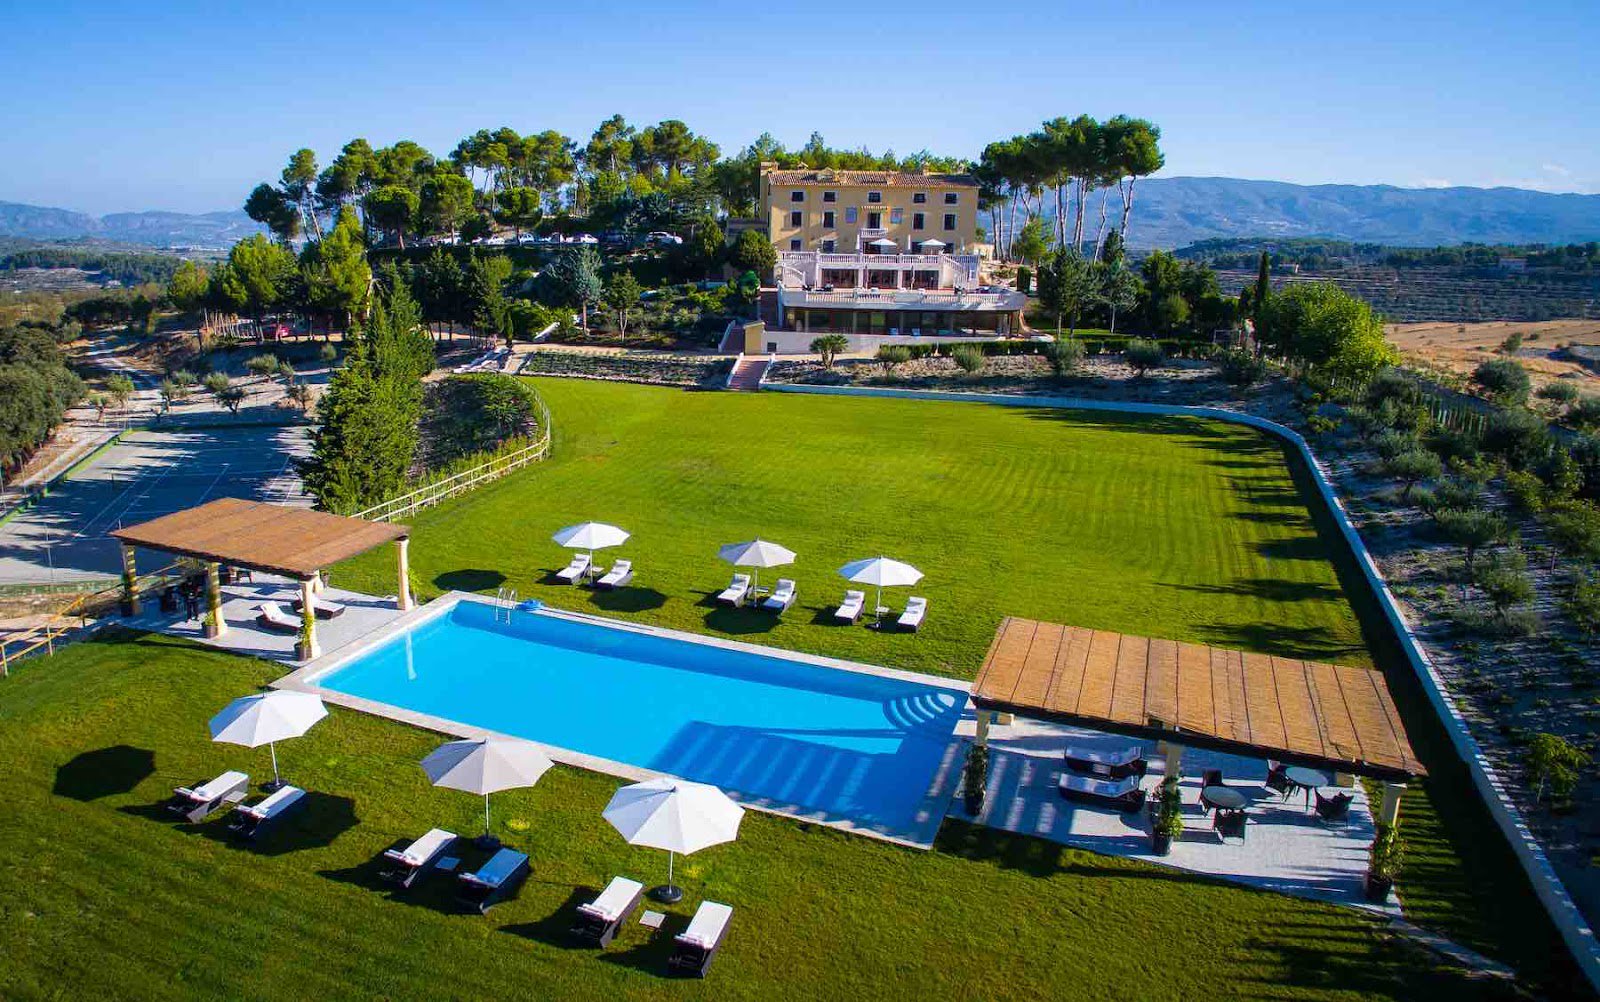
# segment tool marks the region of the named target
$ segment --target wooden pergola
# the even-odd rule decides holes
[[[1411,748],[1383,675],[1378,671],[1007,617],[1002,621],[972,690],[972,697],[979,710],[979,742],[984,742],[995,712],[1062,722],[1166,743],[1169,769],[1174,769],[1185,745],[1383,780],[1387,785],[1381,820],[1392,824],[1397,818],[1399,791],[1407,780],[1427,774]]]
[[[362,520],[302,508],[231,498],[223,498],[110,533],[121,542],[125,606],[131,614],[139,613],[139,600],[132,584],[136,581],[135,552],[136,546],[205,561],[208,620],[205,626],[206,636],[220,636],[228,629],[221,612],[220,567],[225,564],[293,578],[300,582],[304,625],[298,654],[303,661],[318,656],[312,596],[322,589],[323,569],[389,542],[397,543],[398,607],[403,611],[412,607],[408,578],[408,526]]]

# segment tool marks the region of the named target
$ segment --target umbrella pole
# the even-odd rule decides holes
[[[491,833],[489,794],[484,793],[484,806],[485,822],[484,834],[475,842],[480,848],[489,849],[498,848],[500,843]]]
[[[665,885],[653,888],[648,892],[654,900],[666,904],[674,904],[681,900],[684,892],[673,883],[673,867],[674,855],[673,851],[669,849],[669,857],[668,880]]]
[[[274,779],[270,785],[270,789],[275,790],[281,788],[283,784],[279,775],[278,765],[275,752],[275,742],[269,742],[269,749],[271,756],[274,774]]]

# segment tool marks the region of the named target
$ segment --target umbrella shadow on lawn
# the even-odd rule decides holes
[[[590,603],[602,611],[629,613],[659,609],[667,602],[667,595],[655,589],[629,586],[615,589],[598,589],[591,591]]]
[[[58,767],[52,791],[56,795],[86,802],[113,795],[129,793],[155,771],[154,751],[125,745],[115,745],[82,753]]]
[[[770,632],[779,624],[780,617],[759,607],[753,599],[743,607],[729,607],[717,601],[719,591],[705,593],[697,606],[708,610],[702,620],[708,628],[728,635],[744,635]]]
[[[439,574],[433,580],[434,586],[447,591],[483,592],[502,586],[506,580],[505,574],[494,570],[470,568],[450,571]]]

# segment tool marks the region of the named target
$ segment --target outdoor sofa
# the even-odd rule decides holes
[[[618,876],[613,879],[595,900],[579,905],[571,932],[574,937],[601,947],[610,944],[630,915],[641,903],[644,888],[641,882]]]
[[[387,867],[382,873],[383,878],[404,888],[408,888],[435,866],[442,856],[453,848],[458,838],[454,833],[441,829],[435,828],[403,848],[396,846],[384,851],[382,858]]]
[[[1131,775],[1119,780],[1103,779],[1065,771],[1059,780],[1058,791],[1062,798],[1101,806],[1111,807],[1125,812],[1138,810],[1143,805],[1145,793],[1139,785],[1139,778]]]
[[[279,823],[305,805],[306,791],[291,785],[284,785],[255,804],[238,806],[234,812],[228,828],[240,839],[257,840],[276,828]]]
[[[699,906],[686,931],[674,937],[674,948],[668,962],[669,972],[704,978],[726,935],[733,909],[725,904],[704,900]]]
[[[525,854],[508,848],[502,848],[474,873],[463,873],[458,877],[457,898],[462,903],[473,907],[484,914],[496,903],[510,896],[530,873],[529,857]]]
[[[167,806],[173,813],[181,815],[190,823],[198,823],[225,804],[241,802],[248,793],[249,779],[247,774],[236,771],[227,771],[211,780],[193,787],[179,787],[174,789],[174,796]]]

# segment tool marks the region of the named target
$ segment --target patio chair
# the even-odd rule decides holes
[[[502,848],[475,872],[458,875],[457,898],[461,903],[476,908],[480,914],[485,913],[495,904],[511,895],[530,872],[529,858],[526,854],[507,848]]]
[[[796,589],[795,582],[790,579],[779,579],[772,593],[763,600],[761,604],[763,608],[780,614],[788,609],[796,599]]]
[[[167,806],[168,810],[183,816],[189,822],[198,823],[225,804],[241,802],[248,793],[249,779],[247,774],[236,771],[227,771],[211,780],[193,787],[179,787],[174,789],[174,796]]]
[[[847,590],[844,599],[837,608],[834,615],[837,620],[853,623],[859,619],[863,611],[865,596],[864,592],[859,590]]]
[[[287,817],[304,806],[306,791],[290,785],[285,785],[253,805],[242,805],[236,808],[229,826],[230,831],[241,839],[256,840],[272,830]]]
[[[1353,794],[1337,793],[1330,797],[1326,797],[1319,791],[1313,791],[1315,798],[1315,810],[1321,822],[1327,824],[1342,824],[1348,820],[1349,811],[1354,799]]]
[[[591,558],[587,553],[574,556],[567,567],[556,573],[555,577],[559,582],[567,584],[575,584],[587,574],[591,566]]]
[[[1247,821],[1247,813],[1242,810],[1218,810],[1215,815],[1214,826],[1220,840],[1225,841],[1230,838],[1245,840],[1245,833]]]
[[[910,597],[908,601],[904,612],[898,617],[897,624],[899,628],[915,632],[919,629],[927,611],[927,599],[920,597]]]
[[[595,582],[595,588],[609,590],[626,586],[631,582],[633,575],[631,560],[619,559],[613,565],[608,572]]]
[[[1287,778],[1287,767],[1281,763],[1275,762],[1269,762],[1269,771],[1264,783],[1265,787],[1279,794],[1280,798],[1285,798],[1295,789],[1294,784]]]
[[[301,617],[290,615],[282,606],[275,602],[264,602],[258,608],[257,624],[265,629],[289,633],[299,633],[302,627]]]
[[[613,879],[595,900],[578,906],[575,921],[570,931],[574,937],[601,947],[609,945],[641,901],[644,889],[641,882],[619,876]]]
[[[730,584],[716,596],[716,603],[731,607],[738,607],[743,605],[750,592],[751,584],[751,575],[742,573],[735,573],[732,578]]]
[[[346,609],[344,605],[313,596],[312,601],[313,615],[318,619],[333,619],[343,615]],[[297,596],[292,603],[293,611],[303,614],[303,601]]]
[[[1099,806],[1112,807],[1124,812],[1136,811],[1142,806],[1145,796],[1137,777],[1127,776],[1120,780],[1104,779],[1065,771],[1061,776],[1058,785],[1058,793],[1064,799],[1090,803]]]
[[[384,879],[408,889],[423,875],[433,868],[441,857],[453,847],[458,838],[454,833],[441,829],[435,828],[403,848],[396,846],[385,851],[381,856],[388,867],[380,874]]]
[[[673,951],[668,960],[668,972],[704,978],[726,936],[733,909],[728,905],[711,901],[702,901],[685,932],[674,937]]]

